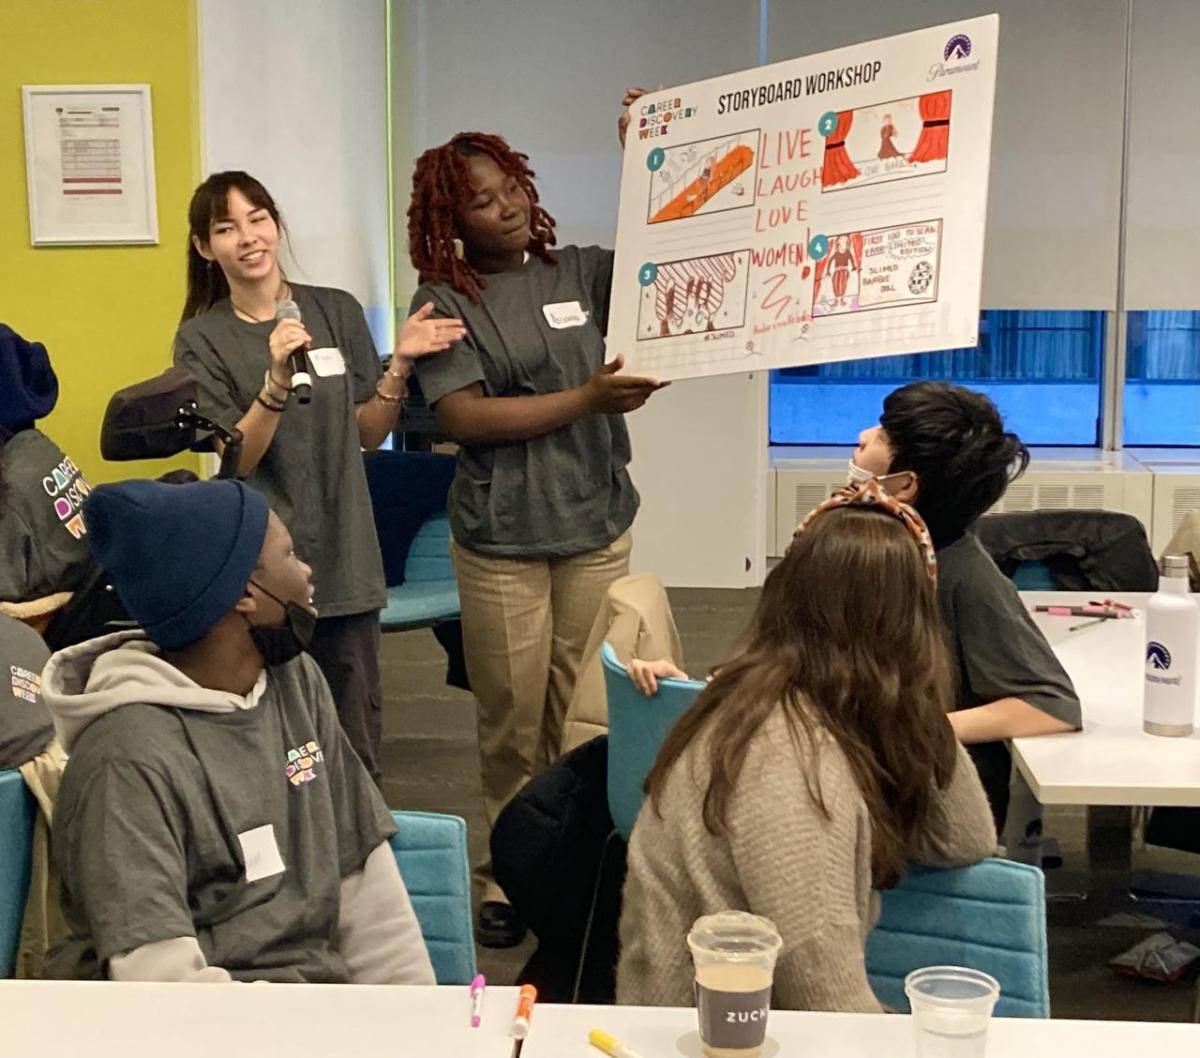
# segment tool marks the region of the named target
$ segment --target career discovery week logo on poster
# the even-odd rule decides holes
[[[930,68],[928,80],[932,81],[945,77],[978,70],[980,65],[980,59],[967,63],[972,51],[972,43],[968,35],[959,33],[952,36],[943,49],[943,61],[935,62]]]
[[[638,133],[640,140],[668,135],[673,123],[692,117],[698,112],[698,107],[684,106],[681,97],[641,105],[638,127]]]

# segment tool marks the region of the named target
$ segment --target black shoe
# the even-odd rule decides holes
[[[476,939],[480,945],[490,948],[509,948],[520,944],[527,932],[526,927],[509,904],[497,901],[484,901],[480,908],[475,933]]]

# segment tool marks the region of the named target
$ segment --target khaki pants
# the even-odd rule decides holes
[[[589,632],[610,585],[628,573],[631,536],[628,531],[607,547],[564,559],[495,558],[452,544],[451,552],[461,600],[464,653],[471,686],[478,703],[478,735],[485,814],[489,834],[499,812],[532,776],[557,758],[567,705],[571,697]],[[475,881],[483,887],[483,901],[505,899],[493,878],[490,854],[475,869]]]

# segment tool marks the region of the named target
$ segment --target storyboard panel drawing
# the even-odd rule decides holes
[[[829,251],[814,267],[812,317],[817,318],[903,304],[929,304],[937,301],[941,244],[941,220],[932,220],[867,231],[841,233],[831,237]]]
[[[826,138],[822,171],[822,192],[828,192],[942,173],[947,170],[951,122],[952,90],[944,90],[841,112],[837,114],[837,126],[833,134]]]
[[[649,282],[642,288],[637,339],[643,341],[693,334],[711,336],[744,326],[747,305],[748,251],[735,252],[656,264]]]
[[[659,148],[654,153],[659,165],[650,184],[648,223],[656,224],[696,216],[752,207],[755,201],[756,158],[760,134],[758,129],[729,136]]]

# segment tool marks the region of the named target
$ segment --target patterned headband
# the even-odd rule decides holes
[[[920,549],[931,579],[936,585],[937,565],[933,543],[925,523],[915,509],[891,496],[880,484],[878,479],[872,478],[837,490],[830,498],[812,510],[796,528],[793,538],[803,532],[813,520],[828,511],[844,507],[877,507],[903,523]]]

